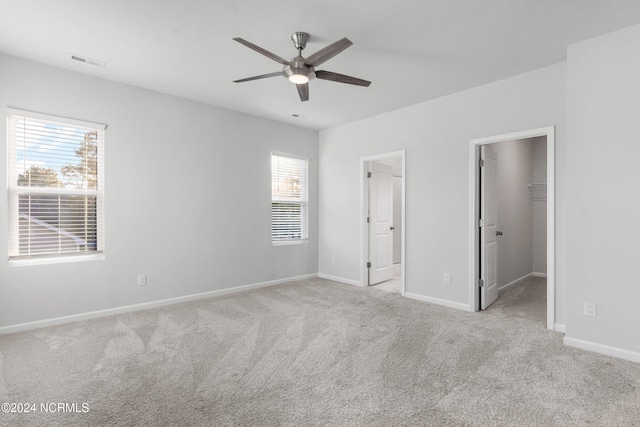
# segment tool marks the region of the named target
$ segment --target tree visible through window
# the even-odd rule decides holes
[[[281,155],[272,154],[272,241],[277,242],[298,241],[308,239],[308,215],[307,211],[308,195],[308,160]]]
[[[9,116],[8,144],[9,148],[9,189],[10,219],[9,258],[39,255],[57,255],[99,252],[103,250],[103,219],[102,150],[104,127],[83,126],[76,123],[62,123],[55,119],[29,117],[17,114]]]

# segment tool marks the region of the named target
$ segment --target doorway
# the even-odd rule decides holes
[[[498,295],[498,287],[505,289],[512,285],[522,283],[535,274],[539,265],[546,264],[546,280],[547,310],[546,321],[548,329],[555,330],[555,271],[554,267],[555,251],[554,212],[554,183],[554,126],[538,129],[472,140],[470,147],[470,268],[469,286],[471,311],[477,311],[487,308]],[[546,172],[534,180],[530,173],[528,184],[519,183],[518,191],[525,192],[512,197],[529,197],[531,209],[529,215],[533,216],[535,207],[539,210],[542,205],[542,220],[546,221],[546,258],[530,267],[532,271],[523,276],[509,279],[510,283],[500,283],[498,277],[500,270],[497,262],[500,238],[503,238],[500,223],[497,222],[497,168],[501,160],[499,147],[511,140],[511,148],[523,149],[525,144],[546,139]],[[531,204],[543,199],[545,203],[535,206]],[[517,264],[509,262],[509,268]],[[535,225],[531,217],[529,224]],[[508,161],[509,155],[503,160]]]
[[[401,151],[361,158],[361,170],[362,184],[361,188],[362,212],[362,266],[361,283],[365,286],[372,286],[378,289],[396,292],[404,296],[406,286],[405,279],[405,151]]]

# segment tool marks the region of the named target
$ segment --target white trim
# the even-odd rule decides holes
[[[288,153],[283,152],[271,151],[271,156],[285,157],[292,158],[300,160],[304,160],[309,161],[309,157],[306,157]]]
[[[483,145],[514,140],[525,139],[541,136],[547,136],[550,130],[554,129],[554,126],[545,127],[528,130],[520,131],[504,134],[493,136],[478,138],[471,140],[473,144],[479,145]]]
[[[74,125],[83,127],[94,128],[105,131],[108,125],[99,123],[60,116],[37,112],[17,108],[11,107],[7,107],[7,114],[31,118],[53,122],[64,125]]]
[[[291,245],[304,244],[308,244],[310,239],[306,238],[308,239],[287,240],[272,240],[272,246],[284,246]]]
[[[469,311],[469,305],[452,301],[437,298],[406,292],[404,296],[408,298],[420,301],[425,302],[456,309],[464,311]]]
[[[506,290],[511,287],[521,284],[532,277],[533,277],[534,273],[529,273],[507,284],[500,287],[499,286],[498,292],[502,292]]]
[[[532,272],[534,278],[535,277],[547,278],[547,273]]]
[[[13,333],[85,320],[115,315],[130,312],[143,310],[192,301],[245,291],[265,287],[286,283],[309,279],[319,277],[316,273],[304,275],[240,286],[177,297],[130,305],[60,317],[43,320],[0,327],[0,335]]]
[[[478,253],[479,247],[479,236],[477,224],[479,214],[478,187],[479,183],[478,174],[479,146],[488,144],[544,136],[547,138],[547,272],[547,329],[554,330],[555,326],[555,203],[555,126],[540,128],[475,139],[470,140],[469,161],[469,251],[469,310],[473,312],[478,311],[480,294],[477,284],[477,280],[479,269]]]
[[[367,184],[365,176],[367,163],[373,161],[399,157],[401,160],[402,175],[400,178],[402,182],[401,216],[402,222],[401,249],[401,261],[402,265],[401,270],[401,295],[405,297],[406,289],[406,185],[406,150],[392,152],[379,154],[360,158],[360,205],[361,209],[360,222],[360,241],[362,244],[360,251],[360,263],[361,267],[360,282],[364,286],[368,286],[367,273],[367,268],[368,238],[366,216],[367,218],[367,203],[368,199],[367,192]]]
[[[362,282],[359,282],[355,280],[348,279],[330,275],[322,273],[317,273],[317,277],[337,282],[355,286],[363,287],[367,286]]]
[[[557,332],[564,333],[566,333],[566,326],[567,325],[563,324],[556,323],[554,326],[554,330]]]
[[[563,342],[565,345],[581,349],[626,360],[638,363],[640,363],[640,352],[633,351],[606,345],[584,340],[564,336]]]
[[[87,253],[87,254],[59,256],[57,255],[46,256],[30,258],[12,258],[8,260],[8,267],[21,267],[37,265],[57,264],[93,261],[100,261],[105,260],[105,253]]]

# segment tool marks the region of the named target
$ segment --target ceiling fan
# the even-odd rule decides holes
[[[296,85],[301,101],[307,101],[309,97],[309,89],[308,82],[314,78],[355,85],[368,87],[372,82],[357,78],[324,70],[315,70],[315,68],[340,53],[353,44],[349,39],[343,38],[325,47],[307,58],[302,57],[302,52],[310,38],[309,34],[304,32],[297,32],[290,35],[294,45],[298,51],[298,55],[289,61],[241,38],[232,39],[283,65],[283,71],[264,74],[233,81],[238,83],[279,76],[284,76]]]

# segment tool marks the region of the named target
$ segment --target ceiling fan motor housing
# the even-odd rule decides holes
[[[310,80],[314,79],[316,76],[314,68],[309,66],[304,63],[305,59],[301,56],[297,56],[299,57],[292,58],[289,65],[285,65],[283,69],[282,73],[284,77],[288,78],[293,75],[304,75]]]

